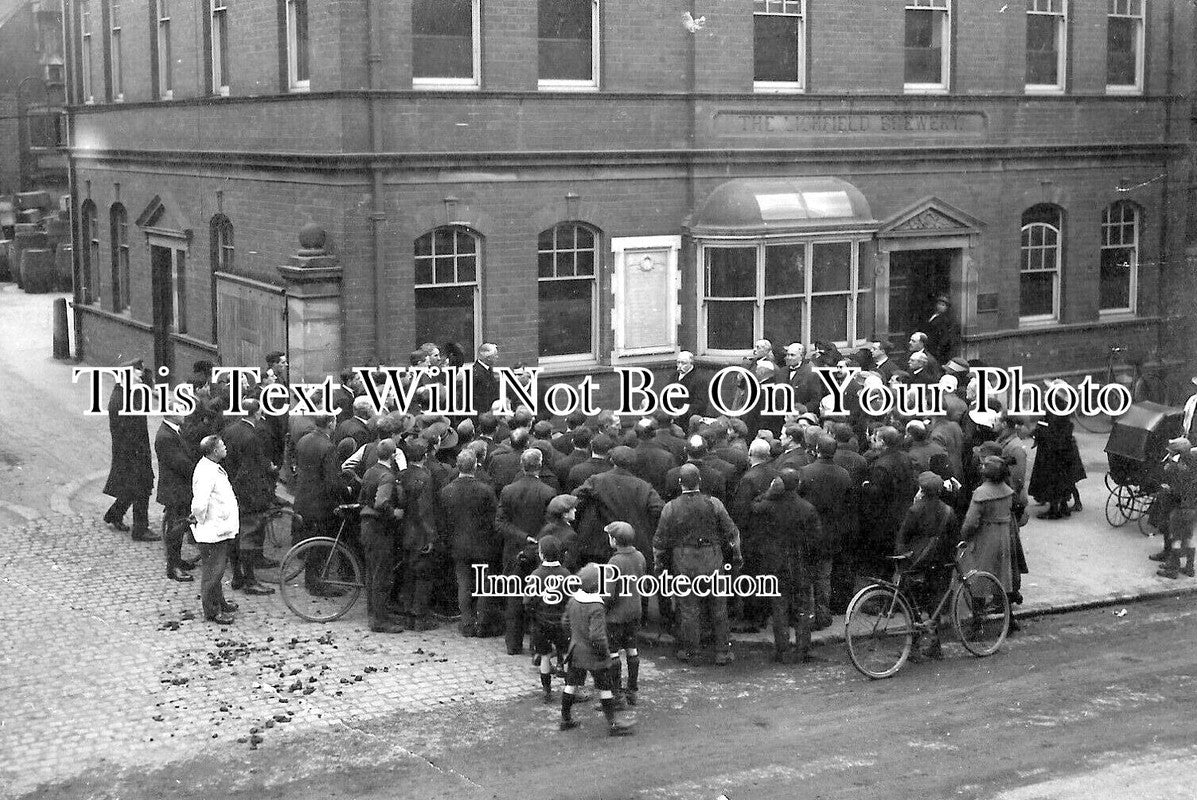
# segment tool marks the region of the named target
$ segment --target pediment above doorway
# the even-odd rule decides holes
[[[193,231],[188,222],[177,215],[163,200],[161,196],[155,195],[138,216],[135,222],[137,226],[143,229],[147,236],[154,236],[180,240],[190,242],[193,236]]]
[[[953,237],[961,236],[974,237],[979,235],[984,225],[980,220],[944,201],[934,196],[924,198],[908,206],[884,221],[875,236],[879,239],[893,239],[938,237],[942,236]]]

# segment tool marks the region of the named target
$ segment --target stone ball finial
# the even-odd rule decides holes
[[[301,227],[298,234],[301,254],[314,255],[325,253],[325,249],[327,237],[325,230],[314,222],[309,222]]]

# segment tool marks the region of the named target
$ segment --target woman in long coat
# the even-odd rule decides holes
[[[1036,456],[1028,487],[1028,495],[1049,504],[1049,509],[1037,516],[1042,519],[1058,519],[1070,516],[1068,501],[1073,495],[1076,483],[1085,478],[1086,474],[1073,433],[1073,423],[1069,416],[1049,414],[1037,424],[1034,436]]]
[[[107,407],[112,444],[112,455],[109,474],[102,493],[116,498],[102,519],[118,530],[129,530],[122,519],[131,505],[133,509],[132,539],[140,541],[154,541],[160,538],[150,531],[148,520],[148,505],[154,483],[154,476],[147,418],[144,414],[123,413],[123,388],[119,385],[114,388]],[[131,365],[132,386],[142,382],[143,374],[139,363]]]
[[[986,456],[981,465],[982,484],[976,488],[961,528],[962,537],[967,543],[960,565],[964,572],[975,569],[992,573],[998,579],[1007,595],[1013,592],[1011,548],[1011,513],[1014,491],[1007,482],[1008,466],[999,456]]]

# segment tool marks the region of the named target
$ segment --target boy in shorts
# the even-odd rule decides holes
[[[633,733],[631,727],[617,719],[615,702],[611,686],[611,656],[607,636],[607,622],[603,598],[599,593],[599,568],[592,563],[581,568],[578,573],[581,588],[568,599],[562,625],[569,627],[570,643],[567,658],[566,686],[563,693],[559,729],[566,732],[579,726],[571,714],[577,691],[584,684],[588,671],[593,677],[595,686],[599,691],[602,709],[608,723],[609,736],[624,736]]]
[[[621,657],[627,660],[627,687],[622,692],[623,701],[632,706],[637,704],[639,660],[637,639],[642,615],[642,601],[636,581],[620,581],[616,579],[606,587],[607,623],[609,645],[615,657],[611,668],[612,688],[617,703],[621,695],[622,666]],[[617,568],[619,575],[639,580],[646,572],[646,558],[635,546],[635,531],[628,522],[616,521],[605,526],[610,545],[615,551],[608,562]],[[631,593],[620,594],[622,583],[627,583]]]
[[[570,641],[561,623],[568,597],[565,593],[564,581],[571,573],[560,564],[560,541],[556,536],[547,535],[539,540],[538,545],[541,564],[530,574],[542,590],[541,594],[525,598],[524,603],[532,625],[531,642],[539,669],[545,704],[552,702],[551,680],[553,673],[553,657],[555,652],[559,672],[563,672],[562,663]],[[547,602],[543,591],[550,581],[558,581],[557,587],[561,600],[553,603]]]

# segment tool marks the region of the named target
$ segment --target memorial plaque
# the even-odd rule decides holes
[[[647,355],[673,351],[676,347],[677,310],[676,285],[678,239],[674,237],[634,237],[615,241],[615,301],[616,355]]]

